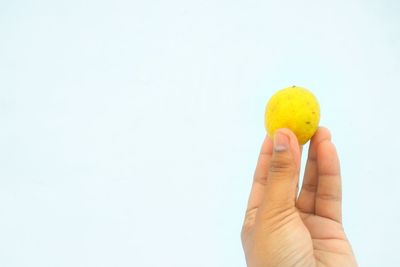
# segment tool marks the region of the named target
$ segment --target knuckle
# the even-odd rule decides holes
[[[317,192],[317,193],[316,197],[322,200],[329,201],[340,202],[342,199],[341,194],[337,193],[329,193]]]
[[[313,193],[317,191],[317,184],[311,183],[303,183],[302,188],[302,190],[309,192],[312,192]]]
[[[255,182],[257,182],[262,185],[266,185],[267,179],[267,175],[263,174],[265,175],[254,175],[254,178],[253,178]]]
[[[294,171],[294,164],[292,160],[289,157],[285,156],[280,156],[275,158],[271,161],[269,171],[272,173],[285,173]]]

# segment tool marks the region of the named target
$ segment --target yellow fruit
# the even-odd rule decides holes
[[[296,86],[285,88],[275,93],[268,102],[265,112],[265,127],[268,133],[268,135],[272,137],[275,131],[280,128],[287,128],[293,131],[297,137],[299,144],[303,145],[313,136],[318,128],[320,117],[320,108],[316,97],[308,90],[304,88]]]

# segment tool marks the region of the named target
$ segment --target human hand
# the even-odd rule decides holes
[[[357,266],[355,258],[342,226],[341,195],[341,182],[339,160],[329,132],[326,128],[319,128],[311,140],[301,192],[297,198],[301,151],[295,135],[289,129],[279,129],[274,136],[274,142],[267,136],[262,146],[257,165],[241,235],[246,261],[249,267],[325,266],[330,267],[346,267]]]

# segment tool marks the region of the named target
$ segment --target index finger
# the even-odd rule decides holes
[[[247,207],[247,211],[249,211],[259,207],[263,200],[265,192],[265,186],[268,174],[270,161],[272,154],[273,144],[271,138],[268,136],[266,136],[263,143],[261,148],[253,178],[253,182],[249,198]]]

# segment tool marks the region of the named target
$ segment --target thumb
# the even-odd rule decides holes
[[[280,129],[275,132],[273,139],[273,151],[270,164],[269,166],[268,175],[265,188],[264,204],[267,206],[274,205],[288,207],[295,205],[295,201],[297,190],[298,176],[300,165],[300,148],[296,137],[293,132],[288,129]]]

